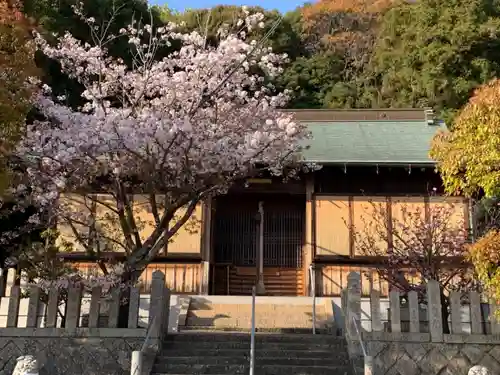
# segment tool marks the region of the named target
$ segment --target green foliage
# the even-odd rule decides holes
[[[329,93],[336,87],[336,83],[340,81],[343,62],[339,57],[328,53],[319,53],[308,57],[299,57],[287,68],[279,82],[280,87],[293,91],[294,95],[291,105],[294,108],[320,108],[326,106],[325,99]]]
[[[71,243],[60,240],[60,233],[56,230],[52,229],[48,229],[41,233],[40,242],[34,242],[30,248],[26,248],[18,255],[18,266],[26,272],[26,276],[28,280],[36,280],[53,281],[58,280],[61,276],[68,275],[76,270],[63,260],[60,254],[71,252],[73,248]]]
[[[31,97],[33,93],[33,86],[26,83],[29,77],[37,76],[38,72],[34,59],[34,47],[31,41],[30,33],[31,25],[19,11],[13,1],[0,0],[0,196],[8,185],[11,177],[11,172],[8,167],[8,155],[23,133],[26,119],[31,107]]]
[[[430,155],[438,162],[438,167],[443,179],[446,191],[451,194],[460,193],[471,195],[482,193],[489,197],[500,196],[500,80],[496,79],[480,88],[460,113],[454,124],[453,132],[441,133],[436,136]]]
[[[245,16],[241,7],[235,6],[218,5],[212,8],[202,9],[191,9],[181,13],[172,11],[167,7],[155,7],[155,11],[159,14],[160,19],[164,22],[172,22],[185,25],[181,28],[185,31],[197,30],[201,35],[207,35],[207,42],[215,45],[218,39],[217,32],[222,25],[227,25],[234,30],[240,30],[237,26],[237,20]],[[283,16],[277,11],[269,11],[265,10],[260,7],[249,7],[248,9],[251,13],[260,12],[265,15],[265,27],[252,30],[248,33],[251,39],[261,40],[270,30],[276,22],[278,25],[267,40],[266,45],[271,46],[276,53],[286,53],[293,59],[304,53],[300,36],[301,28],[300,24],[301,20],[301,14],[297,11],[289,13]]]
[[[36,19],[43,33],[49,34],[54,33],[62,35],[67,31],[84,43],[95,45],[94,37],[85,22],[75,15],[72,7],[82,0],[24,0],[24,10],[27,15]],[[133,20],[139,22],[157,25],[161,25],[158,12],[149,8],[146,2],[142,0],[85,0],[83,9],[86,16],[95,18],[96,25],[110,25],[107,29],[108,34],[118,35],[121,28],[127,26]],[[55,95],[63,95],[67,97],[70,105],[77,106],[82,104],[80,95],[84,88],[77,82],[61,73],[59,64],[37,53],[37,64],[44,72],[43,80],[53,89]],[[123,38],[116,38],[107,45],[111,56],[122,58],[127,64],[132,64],[133,60],[127,40]]]
[[[291,61],[283,77],[276,83],[278,87],[292,89],[296,92],[291,108],[322,107],[328,108],[413,107],[431,106],[449,120],[466,103],[472,91],[479,85],[485,83],[500,72],[500,8],[497,0],[424,0],[415,2],[403,1],[354,1],[336,2],[319,0],[312,5],[306,5],[284,15],[252,6],[249,11],[262,11],[266,17],[266,28],[250,31],[250,37],[260,40],[279,19],[279,25],[265,43],[277,52],[289,54]],[[220,5],[209,9],[192,9],[177,13],[166,6],[149,7],[144,0],[84,0],[85,12],[96,19],[97,23],[108,22],[113,13],[115,18],[110,32],[114,33],[134,19],[150,23],[151,16],[155,25],[170,21],[183,24],[184,30],[195,30],[207,35],[207,43],[217,43],[217,29],[224,24],[235,25],[242,12],[241,7]],[[71,6],[78,0],[25,0],[25,12],[37,19],[46,31],[62,33],[66,30],[92,44],[92,39],[87,29],[79,19],[72,14]],[[44,67],[47,83],[54,86],[57,94],[71,94],[83,90],[78,84],[60,75],[58,65],[39,57],[39,64]],[[111,54],[130,62],[132,58],[128,53],[127,41],[119,39],[110,44]]]
[[[416,1],[370,0],[318,0],[313,4],[304,6],[284,15],[257,7],[249,8],[251,12],[259,11],[265,13],[266,27],[249,31],[249,37],[259,40],[268,33],[273,25],[279,25],[264,42],[276,52],[289,54],[290,60],[283,74],[275,83],[277,89],[288,89],[294,93],[290,108],[374,108],[433,107],[454,129],[453,133],[441,134],[435,139],[431,156],[438,161],[447,192],[474,194],[482,191],[489,197],[500,196],[500,81],[494,80],[483,88],[467,103],[475,89],[490,81],[500,73],[500,0],[420,0]],[[207,42],[214,45],[218,42],[217,31],[224,24],[237,27],[236,21],[244,14],[240,7],[219,5],[209,9],[196,9],[177,13],[165,6],[149,6],[145,0],[23,0],[24,12],[37,21],[43,32],[63,34],[68,31],[84,42],[95,44],[87,25],[73,13],[72,5],[83,1],[85,14],[95,18],[97,25],[110,23],[109,33],[116,34],[133,20],[160,26],[170,21],[183,25],[183,31],[195,30],[207,36]],[[34,70],[28,46],[17,32],[26,30],[7,27],[4,21],[0,31],[2,73],[0,79],[0,121],[3,138],[16,138],[29,110],[27,101],[30,91],[24,90],[21,84]],[[471,249],[471,258],[482,281],[492,290],[493,295],[500,300],[500,288],[498,215],[495,223],[485,222],[480,234],[485,236]],[[39,249],[26,257],[25,261],[38,262],[45,253],[57,254],[56,233],[35,231],[14,239],[11,244],[0,249],[0,266],[6,257],[26,248]],[[37,63],[43,72],[43,80],[53,88],[54,94],[67,96],[71,105],[78,106],[83,86],[63,75],[58,64],[38,54]],[[118,37],[109,44],[110,54],[132,65],[133,61],[127,40]],[[4,215],[0,211],[0,227],[5,231],[26,219],[19,213]],[[500,211],[497,204],[483,216],[489,218]],[[166,50],[158,54],[160,58],[170,51]]]
[[[477,236],[482,236],[489,232],[490,230],[495,229],[500,230],[500,197],[484,197],[474,204],[474,213],[473,222],[476,224],[474,229]]]
[[[370,88],[361,94],[361,101],[376,101],[378,107],[418,107],[429,106],[445,114],[451,114],[466,103],[472,91],[476,86],[489,80],[500,71],[499,7],[496,1],[486,0],[423,0],[415,2],[404,2],[392,8],[384,15],[371,62],[367,67],[363,77]]]
[[[34,244],[42,241],[42,237],[43,229],[36,227],[30,227],[28,224],[28,219],[37,212],[35,207],[28,207],[24,210],[16,209],[15,202],[0,200],[0,237],[10,239],[0,244],[0,268],[4,266],[7,259],[12,258],[17,259],[21,253],[27,249],[31,249]],[[24,231],[19,231],[18,228],[24,228]]]

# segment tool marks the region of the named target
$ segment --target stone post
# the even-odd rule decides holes
[[[463,332],[462,328],[461,313],[461,293],[456,291],[452,291],[449,298],[450,298],[451,325],[451,332],[454,334],[462,334]]]
[[[434,280],[430,280],[427,284],[428,312],[429,330],[431,337],[431,342],[443,342],[444,337],[443,332],[442,308],[440,292],[440,286],[438,282]]]
[[[142,375],[142,364],[143,360],[142,353],[141,351],[133,351],[131,357],[131,371],[130,375]]]
[[[49,291],[48,303],[47,305],[45,326],[48,328],[57,328],[57,320],[59,297],[59,290],[55,287],[51,287]]]
[[[345,288],[341,290],[341,309],[343,317],[342,326],[341,324],[342,330],[342,334],[345,335],[347,334],[347,288],[346,290]]]
[[[40,297],[40,287],[33,285],[29,289],[30,291],[28,309],[27,319],[26,326],[30,328],[36,328],[38,324],[39,301]]]
[[[21,291],[19,286],[13,286],[10,291],[9,302],[8,306],[7,327],[17,327],[19,315],[20,299]]]
[[[482,322],[481,303],[480,297],[479,293],[475,292],[470,292],[469,295],[470,300],[471,334],[482,334],[483,332]]]
[[[500,308],[499,304],[494,300],[490,300],[490,317],[491,333],[494,335],[499,335],[500,333],[500,323],[497,314],[500,309]]]
[[[15,283],[16,274],[16,270],[14,268],[10,268],[7,270],[6,285],[5,292],[5,296],[8,297],[11,295],[12,287],[14,287]]]
[[[81,308],[81,302],[82,290],[80,286],[71,286],[68,290],[68,299],[66,311],[66,324],[65,328],[72,331],[74,333],[78,327],[79,323]]]
[[[39,370],[37,361],[34,356],[30,355],[26,355],[17,358],[16,361],[17,361],[12,375],[39,375]]]
[[[418,300],[418,295],[416,291],[412,291],[408,293],[408,297],[409,321],[410,319],[409,328],[410,333],[416,333],[420,332],[420,310]]]
[[[129,300],[130,298],[129,307],[128,324],[128,328],[137,328],[138,326],[139,313],[140,305],[140,289],[137,287],[130,288]]]
[[[380,291],[376,290],[372,290],[370,296],[370,300],[371,322],[371,328],[372,332],[379,332],[383,331],[383,325],[381,319],[380,296]]]
[[[368,355],[364,357],[364,375],[374,375],[373,361],[373,357]]]
[[[393,333],[401,333],[401,320],[400,297],[400,293],[397,291],[390,291],[390,309],[391,331]]]
[[[169,324],[170,312],[170,308],[171,292],[169,288],[165,287],[164,290],[164,296],[163,313],[162,322],[161,339],[163,340],[164,335],[168,333]]]
[[[165,305],[165,276],[162,272],[157,270],[153,273],[152,278],[150,301],[149,321],[148,328],[151,340],[154,342],[154,345],[158,345],[162,335],[162,330]]]
[[[359,273],[355,272],[350,272],[347,278],[347,295],[346,324],[347,336],[349,340],[354,341],[351,349],[353,355],[357,355],[361,354],[361,349],[357,329],[359,329],[361,335],[361,277]]]
[[[476,365],[476,366],[471,367],[468,372],[468,375],[492,375],[492,371],[491,373],[488,368],[485,367],[480,365]]]

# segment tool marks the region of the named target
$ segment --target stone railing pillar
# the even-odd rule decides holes
[[[441,293],[440,286],[438,282],[434,280],[430,280],[427,284],[428,312],[429,330],[431,337],[431,342],[443,342],[444,338],[443,333],[442,304],[441,303]]]
[[[371,356],[365,356],[364,359],[364,375],[374,375],[374,370],[373,357]]]
[[[149,338],[153,345],[159,345],[163,335],[163,329],[164,325],[163,321],[165,314],[167,294],[165,292],[166,287],[165,282],[165,275],[160,271],[155,271],[152,276],[151,292],[150,299],[150,307],[148,327]]]
[[[361,275],[357,272],[350,272],[347,278],[347,289],[346,314],[346,334],[347,338],[350,342],[351,355],[360,355],[362,352],[359,340],[357,326],[360,331],[359,334],[361,334]]]

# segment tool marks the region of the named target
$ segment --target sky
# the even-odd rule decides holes
[[[237,5],[260,6],[266,9],[277,9],[283,12],[289,11],[294,9],[298,6],[306,2],[302,0],[149,0],[150,4],[159,5],[166,5],[175,10],[182,11],[187,8],[208,8],[217,5]]]

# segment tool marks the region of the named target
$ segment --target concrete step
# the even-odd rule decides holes
[[[203,303],[197,302],[191,304],[187,315],[186,326],[190,327],[195,326],[223,328],[243,328],[250,329],[252,313],[251,304],[241,304],[213,303],[209,302]],[[256,327],[261,328],[299,328],[310,329],[312,325],[312,304],[295,304],[291,303],[287,304],[260,303],[255,305]],[[328,325],[328,319],[325,306],[319,304],[316,309],[316,321],[317,327],[322,327]]]
[[[198,326],[185,326],[180,328],[181,332],[193,331],[200,332],[238,332],[250,334],[251,332],[251,328],[239,327],[232,327]],[[312,330],[312,327],[304,328],[290,328],[270,327],[268,328],[256,327],[256,332],[261,333],[283,333],[306,334],[311,334]],[[336,329],[326,328],[320,328],[316,327],[316,334],[332,334],[337,335]]]
[[[166,336],[164,343],[173,342],[187,342],[197,345],[204,342],[218,342],[227,343],[234,342],[249,343],[252,336],[248,333],[229,331],[219,332],[221,331],[187,331],[189,332],[173,333]],[[319,334],[315,335],[309,334],[301,334],[293,333],[289,334],[281,333],[277,333],[257,332],[255,336],[256,342],[276,343],[325,344],[331,344],[339,346],[345,346],[346,342],[343,337],[327,334]]]
[[[196,343],[196,345],[187,342],[185,343],[166,343],[163,347],[167,350],[190,350],[190,348],[196,348],[196,350],[209,349],[217,350],[238,349],[242,349],[249,350],[249,343],[243,342],[212,342]],[[333,344],[295,343],[283,343],[275,342],[266,344],[266,349],[269,350],[305,350],[304,351],[325,349],[338,351],[339,350],[346,350],[345,345]]]
[[[300,366],[292,365],[280,366],[276,365],[264,366],[259,366],[255,365],[255,373],[259,375],[334,375],[351,375],[352,372],[349,366]],[[190,364],[178,365],[170,364],[162,368],[160,372],[153,370],[153,375],[172,375],[189,374],[193,375],[204,374],[232,374],[230,375],[248,374],[249,369],[248,365],[204,365]]]
[[[282,366],[349,366],[350,362],[348,356],[344,354],[343,358],[333,354],[325,355],[321,358],[309,358],[306,353],[299,357],[290,358],[274,351],[277,357],[271,357],[268,353],[256,351],[256,365],[261,366],[269,366],[273,365]],[[249,351],[236,356],[192,356],[191,353],[185,353],[184,356],[162,356],[157,358],[154,368],[154,372],[163,372],[168,365],[180,365],[187,364],[212,366],[221,365],[249,365]]]
[[[189,331],[168,335],[162,344],[162,351],[156,359],[152,375],[214,374],[225,375],[248,375],[249,367],[250,334],[239,332]],[[326,334],[320,335],[302,334],[256,333],[255,349],[256,353],[256,362],[255,373],[259,375],[353,375],[351,362],[347,352],[347,346],[344,338]]]
[[[348,359],[348,354],[346,350],[334,350],[322,349],[310,350],[305,354],[304,350],[282,349],[269,349],[270,346],[256,345],[256,354],[258,358],[271,358],[284,357],[293,359],[306,357],[312,359],[320,359],[333,357],[341,360]],[[178,349],[174,348],[163,351],[162,354],[157,357],[158,362],[175,358],[188,356],[195,357],[214,357],[218,356],[223,357],[236,357],[247,358],[249,354],[249,345],[245,348],[237,349],[212,349],[204,348]]]

